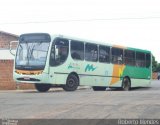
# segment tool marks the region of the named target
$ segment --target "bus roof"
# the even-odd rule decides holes
[[[84,39],[73,37],[62,35],[61,34],[59,35],[54,34],[50,36],[53,38],[54,38],[58,37],[72,40],[81,41],[89,43],[91,43],[100,45],[104,45],[118,48],[131,50],[141,52],[147,53],[151,53],[151,51],[138,48],[127,47],[125,46],[117,45],[109,44],[103,41],[97,41]]]

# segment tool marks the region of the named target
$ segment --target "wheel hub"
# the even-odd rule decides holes
[[[68,82],[68,86],[71,87],[75,86],[74,85],[74,80],[72,79],[71,78]]]

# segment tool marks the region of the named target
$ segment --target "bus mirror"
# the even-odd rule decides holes
[[[10,48],[10,52],[14,57],[16,53],[16,49],[17,47],[18,41],[11,41],[9,47],[10,47],[9,50]]]

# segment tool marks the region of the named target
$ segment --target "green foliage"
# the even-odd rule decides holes
[[[156,61],[154,56],[152,54],[152,71],[154,72],[156,72],[160,71],[160,63],[159,63]]]
[[[159,73],[160,69],[160,62],[159,64],[158,62],[156,71],[158,71]]]

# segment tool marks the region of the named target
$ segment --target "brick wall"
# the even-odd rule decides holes
[[[13,79],[13,60],[9,59],[9,60],[0,59],[0,90],[8,90],[23,89],[34,89],[34,86],[31,84],[16,84],[16,83]],[[0,31],[0,53],[2,49],[5,50],[3,49],[9,50],[9,45],[10,41],[16,41],[18,40],[18,36],[14,35],[9,33],[3,32]],[[15,48],[18,45],[14,44],[15,45],[11,47]]]
[[[158,77],[158,73],[156,72],[155,71],[152,75],[152,79],[157,79]]]
[[[13,69],[12,71],[13,63],[13,61],[11,60],[0,60],[0,89],[16,89],[16,85],[14,81],[13,80],[13,76],[12,78],[13,72],[12,74]]]
[[[13,79],[13,60],[0,60],[0,90],[8,90],[23,89],[34,89],[34,86],[31,84],[16,84],[16,83]]]

